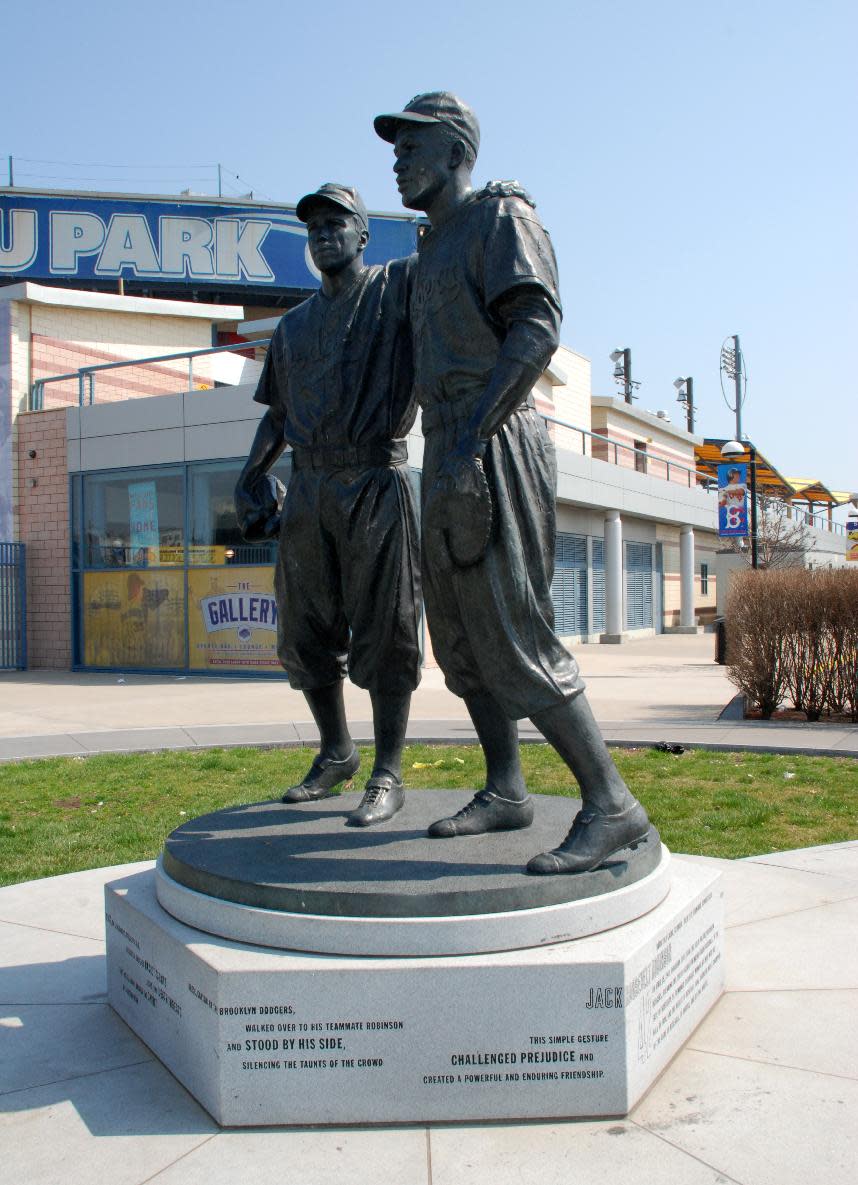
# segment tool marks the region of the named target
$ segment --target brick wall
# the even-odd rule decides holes
[[[17,512],[21,542],[26,543],[28,627],[28,663],[31,668],[68,669],[71,664],[71,611],[69,561],[69,519],[66,429],[66,412],[58,409],[35,413],[23,413],[17,419]]]
[[[212,344],[210,322],[200,319],[36,305],[32,305],[30,313],[31,355],[31,380],[76,370],[84,366],[208,347]],[[183,390],[188,386],[188,362],[178,361],[174,363],[124,368],[117,372],[106,372],[97,376],[96,397],[99,403]],[[77,379],[50,385],[45,388],[45,407],[53,407],[78,403]],[[194,362],[195,385],[210,382],[213,362],[209,357]]]
[[[188,363],[175,362],[171,364],[149,364],[145,366],[129,366],[117,371],[107,371],[96,376],[96,399],[99,404],[154,395],[174,393],[189,388]],[[85,366],[122,361],[126,357],[115,352],[33,333],[31,341],[33,379],[75,371]],[[77,405],[79,400],[78,379],[49,384],[45,389],[45,407]],[[208,369],[208,359],[204,358],[195,361],[195,387],[205,380],[202,372]]]
[[[591,363],[588,359],[562,346],[554,356],[566,379],[565,384],[555,389],[554,398],[557,418],[587,431],[591,431]],[[563,429],[558,429],[557,442],[561,447],[568,447],[580,453],[582,445],[580,435]]]
[[[590,430],[590,361],[561,345],[555,354],[552,364],[555,368],[555,374],[562,374],[566,381],[553,386],[547,375],[541,376],[534,390],[536,407],[542,413],[584,430]],[[558,448],[565,448],[580,454],[586,451],[586,438],[580,432],[554,424],[549,424],[549,433]]]
[[[594,436],[606,436],[610,439],[604,443],[594,438],[592,445],[594,458],[615,464],[622,468],[641,469],[650,476],[688,486],[695,483],[693,475],[689,477],[689,471],[695,469],[693,457],[687,450],[653,438],[645,425],[629,428],[609,419],[607,425],[593,426]],[[645,443],[645,458],[634,450],[637,441]]]

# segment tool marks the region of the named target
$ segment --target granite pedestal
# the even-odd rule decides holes
[[[452,792],[413,792],[406,810],[386,827],[363,833],[341,827],[352,796],[313,805],[294,824],[292,875],[283,872],[283,820],[279,804],[263,804],[193,821],[171,835],[159,868],[106,886],[108,989],[111,1005],[219,1122],[226,1125],[374,1123],[625,1115],[687,1038],[723,990],[723,907],[718,873],[669,857],[654,834],[640,850],[643,867],[633,870],[635,853],[623,853],[602,871],[622,886],[593,896],[582,877],[526,877],[519,869],[544,844],[539,824],[523,833],[431,841],[418,826],[424,809],[436,818],[439,795],[448,811],[460,805]],[[558,842],[555,812],[570,820],[570,800],[539,798],[536,813]],[[223,912],[227,928],[253,923],[255,944],[205,933]],[[257,945],[266,926],[274,938],[306,940],[317,952]],[[253,904],[248,863],[280,873],[259,879],[260,893]],[[568,938],[569,922],[578,910],[590,936]],[[165,911],[161,901],[173,912],[200,910],[194,927]],[[446,897],[447,915],[424,915],[426,899],[439,911]],[[316,913],[326,896],[339,913]],[[476,895],[485,895],[482,913],[472,913]],[[198,884],[195,889],[167,874],[166,869]],[[264,852],[250,860],[247,852],[261,844]],[[224,861],[210,858],[223,844]]]

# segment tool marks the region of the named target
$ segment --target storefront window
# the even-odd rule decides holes
[[[138,569],[90,571],[83,573],[81,602],[84,630],[83,660],[85,666],[127,669],[161,670],[182,668],[185,664],[185,639],[186,635],[184,573],[180,570],[142,570]]]
[[[72,482],[73,585],[79,625],[75,641],[76,661],[89,668],[205,671],[222,674],[283,674],[276,653],[277,610],[272,585],[277,542],[249,545],[242,541],[234,518],[233,491],[244,462],[238,459],[166,467],[85,474]],[[291,468],[287,455],[274,470],[285,486]]]
[[[81,477],[77,474],[73,474],[70,481],[70,542],[71,546],[70,555],[72,569],[78,571],[82,565],[81,540]]]
[[[235,485],[244,463],[242,460],[225,460],[195,465],[189,470],[189,546],[188,563],[192,566],[272,564],[276,557],[276,542],[249,545],[242,540],[236,521],[233,497]],[[274,471],[284,485],[288,484],[291,468],[287,453],[276,465]]]
[[[85,475],[83,485],[83,536],[84,566],[90,569],[126,568],[145,568],[182,565],[184,561],[184,538],[183,475],[181,470],[167,468]]]
[[[233,493],[243,459],[198,462],[177,466],[83,474],[72,480],[73,592],[76,617],[75,662],[87,668],[201,672],[224,675],[283,675],[277,656],[277,606],[273,588],[277,541],[250,546],[242,541],[235,520]],[[286,453],[274,469],[285,486],[291,475],[290,455]],[[419,499],[420,472],[410,469],[409,475]]]

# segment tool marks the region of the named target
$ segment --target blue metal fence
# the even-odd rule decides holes
[[[25,568],[25,544],[0,542],[0,669],[26,669],[26,591]]]

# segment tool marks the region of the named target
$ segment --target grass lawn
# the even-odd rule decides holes
[[[0,765],[0,885],[156,857],[167,834],[187,818],[233,804],[271,799],[303,777],[313,753],[306,749],[242,749],[45,759]],[[695,751],[672,757],[649,749],[613,751],[624,777],[646,807],[668,847],[675,852],[725,857],[738,857],[858,838],[858,763],[855,759]],[[404,769],[406,787],[480,788],[485,770],[479,747],[415,746],[406,749]],[[575,781],[548,745],[522,745],[522,759],[528,784],[533,792],[576,797]],[[360,790],[372,764],[372,749],[366,748],[355,788]]]

